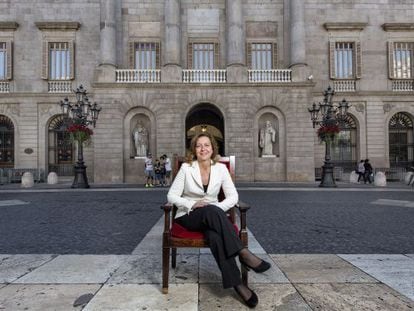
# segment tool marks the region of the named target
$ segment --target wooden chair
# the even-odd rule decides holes
[[[162,291],[164,294],[168,294],[170,249],[171,251],[171,264],[172,268],[176,268],[176,262],[177,248],[202,248],[209,247],[207,242],[201,232],[190,231],[175,223],[174,220],[177,208],[171,204],[168,203],[160,207],[164,210],[165,218],[162,247],[162,280],[163,284]],[[229,221],[231,221],[237,230],[244,247],[248,247],[248,238],[246,224],[246,213],[250,206],[240,201],[239,201],[237,205],[228,211]],[[230,156],[228,157],[221,157],[219,162],[225,164],[229,170],[231,176],[234,182],[235,172],[235,156]],[[180,157],[175,160],[175,164],[173,174],[175,176],[184,160],[184,158]],[[242,265],[241,271],[243,283],[247,286],[248,282],[248,278],[247,269]],[[236,207],[239,211],[240,219],[240,229],[237,228],[236,221]],[[224,194],[221,190],[219,197],[219,201],[224,200]]]

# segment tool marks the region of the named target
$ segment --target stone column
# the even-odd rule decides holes
[[[247,69],[245,66],[245,35],[243,25],[243,13],[242,0],[226,0],[226,22],[227,38],[226,42],[227,60],[227,82],[247,82]]]
[[[305,21],[305,5],[303,0],[291,0],[290,5],[290,56],[291,54],[290,63],[290,67],[292,70],[292,81],[304,81],[307,79],[309,72],[306,62],[306,44]]]
[[[101,0],[100,6],[101,10],[100,14],[101,18],[100,21],[100,56],[99,67],[96,71],[96,80],[99,82],[115,82],[116,53],[116,0]]]
[[[162,73],[161,78],[163,82],[182,82],[181,53],[181,25],[180,0],[165,0],[164,14],[165,16],[165,35],[164,62],[164,66],[162,69]]]

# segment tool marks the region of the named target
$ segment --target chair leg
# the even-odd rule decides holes
[[[172,259],[171,257],[172,263],[172,268],[174,268],[175,270],[176,266],[176,262],[177,248],[172,248]]]
[[[248,271],[244,265],[241,265],[242,282],[245,286],[248,286]]]
[[[166,247],[165,248],[163,247],[162,266],[162,280],[163,284],[162,291],[163,294],[168,294],[169,273],[169,262],[170,252],[170,248]]]

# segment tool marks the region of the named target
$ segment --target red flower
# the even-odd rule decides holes
[[[333,140],[335,137],[340,131],[338,125],[323,125],[318,129],[317,133],[320,140],[320,141],[324,141]]]
[[[69,133],[72,140],[82,143],[87,141],[90,140],[90,136],[93,135],[93,131],[86,126],[81,124],[72,124],[67,128],[67,132]]]

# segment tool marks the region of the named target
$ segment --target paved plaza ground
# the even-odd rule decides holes
[[[165,201],[166,189],[145,189],[140,186],[93,186],[88,190],[71,190],[68,185],[49,186],[37,183],[34,188],[23,190],[16,185],[0,186],[0,310],[235,310],[247,309],[232,290],[221,290],[219,271],[209,250],[187,249],[179,252],[177,266],[170,274],[170,291],[168,295],[161,294],[161,250],[162,212],[159,207]],[[337,189],[321,189],[315,184],[238,184],[240,199],[253,205],[248,214],[249,244],[253,251],[273,264],[272,269],[261,275],[249,272],[250,286],[257,292],[260,300],[257,310],[414,310],[414,190],[402,184],[391,184],[385,188],[363,185],[340,184]]]

